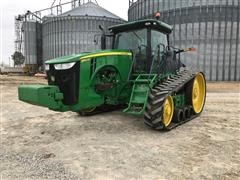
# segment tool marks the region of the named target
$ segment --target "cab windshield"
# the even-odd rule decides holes
[[[152,51],[154,51],[159,47],[161,52],[162,50],[163,52],[163,47],[166,47],[168,43],[166,34],[163,33],[152,29],[153,30],[149,31],[146,29],[142,29],[138,30],[125,32],[123,32],[116,34],[113,48],[116,49],[127,49],[132,50],[135,54],[138,49],[140,48],[145,50],[148,46],[152,48]],[[150,34],[151,39],[150,43],[152,44],[148,44],[147,37],[148,39],[148,33]]]
[[[147,47],[147,29],[142,29],[133,31],[126,32],[122,32],[117,34],[115,38],[114,49],[127,49],[132,50],[135,54],[138,49],[138,48],[142,46],[143,47]]]
[[[155,69],[150,67],[154,66],[157,67],[155,64],[159,65],[160,61],[164,58],[162,58],[166,49],[168,45],[167,35],[159,31],[149,28],[143,28],[145,29],[140,29],[129,31],[124,32],[120,32],[115,35],[115,37],[113,45],[113,49],[124,49],[131,50],[133,53],[134,59],[134,71],[148,73],[151,69]]]

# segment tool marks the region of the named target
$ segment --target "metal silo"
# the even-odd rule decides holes
[[[197,48],[197,53],[187,53],[182,56],[182,60],[189,66],[204,71],[208,80],[219,81],[217,80],[232,81],[240,81],[240,34],[239,30],[240,14],[240,4],[239,0],[153,0],[141,0],[135,1],[131,0],[128,13],[130,22],[131,21],[139,19],[152,18],[157,11],[161,11],[161,20],[162,20],[174,26],[174,31],[171,38],[171,42],[177,47],[181,48],[193,46]]]
[[[25,21],[23,21],[22,29],[23,35],[23,46],[24,44],[23,52],[25,59],[25,67],[27,72],[36,72],[38,68],[38,67],[42,65],[42,43],[41,45],[42,39],[42,31],[41,29],[42,27],[40,23],[34,20],[29,19],[25,19]]]
[[[102,25],[106,30],[110,26],[125,22],[124,20],[115,15],[96,4],[91,1],[80,6],[62,14],[58,16],[43,17],[43,60],[46,61],[46,60],[66,55],[100,49],[100,42],[97,46],[94,42],[94,36],[101,33],[98,25]]]

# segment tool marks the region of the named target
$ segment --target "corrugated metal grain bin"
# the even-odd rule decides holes
[[[28,20],[30,19],[23,21],[22,31],[23,29],[23,33],[24,51],[25,61],[25,65],[35,65],[33,66],[41,65],[42,63],[42,56],[41,58],[42,52],[42,46],[41,42],[42,38],[41,24],[37,22],[34,20]]]
[[[183,62],[194,69],[199,69],[205,72],[208,80],[216,81],[220,80],[227,81],[240,81],[240,33],[239,29],[240,17],[240,4],[239,0],[185,0],[138,0],[130,5],[128,13],[130,21],[148,18],[154,18],[154,14],[159,11],[161,12],[161,20],[173,25],[174,29],[171,39],[171,43],[180,48],[191,47],[196,47],[197,51],[196,53],[188,53],[183,55],[182,58]]]
[[[100,49],[100,42],[96,45],[94,42],[94,36],[101,33],[98,25],[102,25],[106,30],[110,26],[125,22],[124,20],[92,2],[89,2],[62,14],[58,16],[44,17],[43,22],[43,57],[44,61],[61,56]]]

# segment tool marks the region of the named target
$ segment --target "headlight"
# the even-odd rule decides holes
[[[74,66],[76,62],[73,62],[71,63],[58,64],[54,64],[55,69],[58,70],[62,70],[69,69]]]
[[[49,64],[45,64],[45,69],[47,72],[50,68],[48,67],[50,67]]]

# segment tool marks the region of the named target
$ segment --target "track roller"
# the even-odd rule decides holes
[[[187,119],[191,117],[191,111],[189,107],[186,107],[183,109],[184,119]]]
[[[184,120],[184,114],[182,109],[176,109],[174,112],[173,122],[178,123],[179,123]]]

